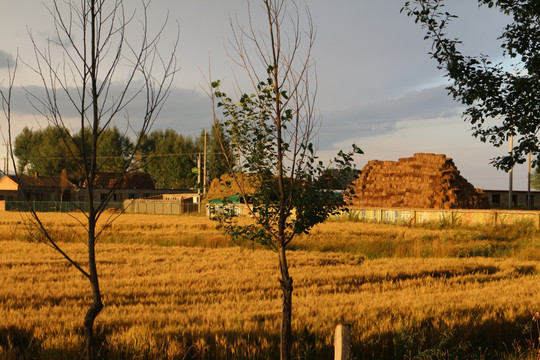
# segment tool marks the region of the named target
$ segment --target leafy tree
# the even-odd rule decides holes
[[[128,136],[121,133],[117,126],[112,126],[101,130],[101,135],[97,147],[96,160],[98,172],[121,172],[125,169],[130,166],[130,156],[133,151],[134,145]],[[91,147],[91,128],[85,126],[84,133],[80,131],[72,137],[78,149],[83,147],[82,141],[85,141],[84,146]],[[77,173],[71,176],[80,177],[84,175]],[[90,158],[85,158],[86,163],[89,164],[91,160]],[[82,157],[82,154],[76,155]]]
[[[196,159],[197,154],[201,152],[198,142],[191,138],[181,135],[171,129],[164,130],[156,130],[144,139],[144,143],[141,151],[143,159],[143,166],[146,172],[150,174],[159,188],[191,188],[195,186],[197,181],[197,174],[192,171],[197,166]]]
[[[319,176],[318,180],[323,188],[337,190],[346,190],[349,185],[358,177],[359,171],[354,169],[332,168],[328,168],[323,171]]]
[[[14,145],[14,153],[17,158],[19,173],[31,174],[36,172],[45,176],[59,176],[63,169],[68,170],[68,177],[75,181],[84,177],[77,165],[77,157],[83,156],[78,152],[82,146],[81,142],[84,137],[86,147],[91,147],[91,130],[88,126],[84,128],[85,134],[78,133],[73,135],[69,130],[50,125],[43,129],[33,131],[25,127],[21,133],[16,137]],[[97,148],[97,171],[108,171],[121,172],[128,164],[129,156],[133,149],[133,145],[128,137],[120,133],[117,127],[103,129]],[[89,157],[86,162],[90,162]]]
[[[540,166],[537,166],[535,169],[534,173],[531,173],[531,187],[537,190],[540,190]]]
[[[74,148],[74,142],[67,143],[62,140],[66,137],[65,130],[52,126],[48,126],[45,128],[37,131],[33,131],[25,127],[20,135],[16,137],[14,145],[14,153],[18,160],[18,170],[22,173],[29,174],[38,173],[45,176],[59,176],[63,169],[68,169],[73,170],[74,164],[69,154]]]
[[[467,106],[463,116],[473,125],[473,135],[484,142],[488,141],[499,148],[511,134],[519,139],[513,149],[513,155],[500,156],[493,159],[492,163],[498,168],[508,170],[516,163],[523,163],[529,151],[534,155],[540,154],[540,142],[538,136],[540,125],[540,41],[540,2],[536,0],[477,0],[479,5],[498,8],[502,12],[512,17],[513,21],[505,27],[500,38],[505,56],[510,58],[514,65],[508,69],[501,63],[493,64],[487,55],[472,56],[464,55],[460,49],[461,41],[446,34],[447,25],[457,17],[444,10],[444,0],[416,0],[406,2],[403,10],[426,30],[425,39],[432,41],[432,50],[430,54],[438,63],[438,68],[443,70],[452,83],[448,88],[450,94],[457,100]]]
[[[316,120],[314,110],[315,90],[310,88],[311,51],[314,38],[314,31],[309,11],[302,17],[297,8],[290,14],[287,9],[288,2],[284,0],[263,0],[262,4],[267,20],[267,32],[262,34],[251,22],[247,28],[252,30],[247,33],[239,26],[235,32],[235,51],[244,70],[253,82],[252,94],[244,94],[235,102],[222,90],[220,81],[211,82],[215,104],[224,114],[223,130],[230,141],[231,153],[224,155],[229,171],[253,217],[253,222],[248,224],[235,222],[234,214],[227,212],[218,218],[221,228],[234,239],[251,240],[276,251],[278,261],[282,296],[281,345],[281,360],[292,359],[292,306],[293,280],[289,272],[287,249],[296,235],[308,232],[315,225],[323,221],[342,204],[343,199],[326,190],[317,180],[324,169],[323,164],[317,160],[312,142]],[[345,168],[350,166],[352,154],[342,154],[338,164]],[[253,61],[256,57],[267,70],[261,74]],[[247,193],[246,179],[250,179],[251,185],[256,184],[254,192]],[[300,18],[307,19],[307,28],[301,29]],[[291,30],[291,38],[287,38],[286,28]],[[253,44],[253,53],[246,45]]]
[[[210,133],[208,147],[207,176],[210,181],[228,172],[227,158],[231,159],[233,158],[231,148],[230,140],[224,130],[223,125],[216,121]]]
[[[97,147],[97,166],[101,171],[114,172],[121,172],[130,166],[130,156],[133,151],[134,145],[126,135],[121,133],[119,129],[115,126],[104,130]]]
[[[34,133],[27,127],[24,127],[23,131],[16,137],[14,144],[14,154],[17,158],[17,166],[18,172],[22,174],[27,172],[28,168],[30,165],[30,161],[32,158],[32,151],[35,147]]]
[[[96,244],[104,228],[108,227],[116,216],[107,217],[104,211],[121,181],[108,191],[105,200],[94,200],[95,182],[99,167],[98,157],[100,145],[107,144],[107,128],[114,132],[113,124],[125,124],[126,129],[138,129],[136,138],[120,173],[125,174],[143,136],[148,132],[166,99],[176,71],[175,55],[176,45],[171,48],[170,56],[165,56],[158,51],[159,40],[166,24],[154,35],[148,33],[148,2],[142,2],[141,22],[133,13],[128,15],[122,0],[96,0],[60,1],[52,0],[48,9],[55,27],[55,38],[48,40],[44,49],[32,38],[36,62],[33,69],[41,81],[44,95],[29,94],[34,107],[50,126],[55,137],[49,144],[66,144],[67,154],[86,185],[87,210],[83,212],[85,219],[81,224],[87,232],[84,241],[87,246],[87,259],[82,261],[65,252],[55,236],[40,219],[29,203],[30,211],[28,219],[41,235],[36,239],[42,241],[60,254],[89,281],[92,303],[84,317],[83,325],[87,359],[95,360],[97,350],[94,338],[94,322],[103,308],[96,256]],[[14,77],[10,72],[9,88],[1,92],[11,145],[11,99]],[[137,117],[128,115],[127,106],[136,100],[141,101],[145,107],[142,111],[136,111]],[[135,41],[128,41],[127,34],[133,34],[132,26],[141,26],[142,35]],[[70,131],[74,126],[68,118],[74,113],[80,129],[74,135]],[[34,140],[27,130],[23,141]],[[13,152],[10,157],[15,162]],[[122,77],[116,78],[121,71]]]

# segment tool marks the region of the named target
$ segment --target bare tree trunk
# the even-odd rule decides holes
[[[94,301],[92,305],[87,312],[84,319],[84,332],[86,348],[87,360],[95,360],[96,356],[96,344],[95,342],[93,325],[96,318],[103,308],[103,304],[101,300],[101,296],[99,288],[99,283],[97,273],[95,277],[94,275],[90,280],[91,285],[93,294]],[[95,267],[95,261],[94,263],[94,269]]]
[[[283,302],[282,307],[281,340],[281,351],[280,360],[290,360],[292,351],[292,303],[293,281],[289,274],[285,248],[283,245],[279,250],[279,256],[281,276],[280,282],[282,291],[282,298]]]
[[[89,225],[88,240],[89,279],[92,291],[93,299],[93,303],[87,312],[84,319],[84,331],[86,347],[87,360],[94,360],[96,355],[94,332],[93,326],[96,318],[104,307],[101,298],[95,253],[95,218],[93,215],[92,203],[91,206],[89,220]]]

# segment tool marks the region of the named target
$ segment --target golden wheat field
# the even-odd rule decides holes
[[[529,229],[419,229],[395,226],[342,222],[324,223],[313,230],[313,235],[300,237],[289,253],[294,286],[293,305],[294,355],[296,359],[332,359],[333,328],[339,323],[351,323],[353,332],[353,349],[356,359],[536,359],[539,355],[537,313],[540,309],[539,237],[537,231]],[[216,229],[216,223],[198,216],[122,215],[104,231],[97,255],[105,307],[95,322],[100,342],[100,357],[105,359],[279,359],[279,330],[281,306],[275,253],[246,244],[233,244]],[[82,319],[91,301],[89,283],[48,246],[29,242],[23,219],[17,213],[0,213],[0,359],[79,359],[83,357]],[[42,214],[44,221],[68,252],[85,264],[84,231],[80,229],[77,216]]]

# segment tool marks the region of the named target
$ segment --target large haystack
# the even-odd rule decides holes
[[[351,200],[351,205],[373,207],[438,208],[442,209],[459,208],[488,208],[489,206],[486,195],[482,191],[477,189],[460,175],[452,159],[440,154],[431,154],[417,153],[411,158],[403,158],[398,161],[371,161],[367,163],[356,181],[352,184],[356,197]]]
[[[238,194],[250,194],[255,192],[257,182],[253,176],[243,175],[238,175],[238,184],[235,180],[231,175],[225,174],[219,178],[213,179],[210,185],[205,199],[208,201],[211,200],[224,198]],[[238,186],[239,183],[243,189]]]

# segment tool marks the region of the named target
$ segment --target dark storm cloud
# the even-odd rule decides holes
[[[9,64],[9,66],[13,66],[15,62],[13,56],[10,54],[2,50],[0,50],[0,68],[7,68]]]
[[[198,135],[204,129],[210,129],[212,122],[212,118],[211,103],[207,96],[193,90],[175,88],[171,91],[170,95],[155,124],[155,128],[171,128],[182,134],[191,135]]]
[[[348,109],[338,113],[325,114],[319,134],[320,143],[323,147],[346,138],[357,138],[381,135],[397,131],[406,121],[419,120],[433,120],[434,123],[442,118],[453,118],[462,114],[463,108],[449,97],[443,85],[437,87],[408,92],[398,98],[375,102],[356,108]]]
[[[206,96],[194,90],[176,88],[172,88],[166,102],[159,113],[152,129],[165,128],[171,128],[182,134],[191,135],[198,135],[204,128],[209,129],[212,122],[211,104]],[[43,88],[34,86],[24,88],[18,87],[13,88],[12,109],[12,120],[17,123],[17,118],[26,115],[35,115],[37,121],[23,125],[36,129],[42,126],[47,126],[47,120],[40,114],[44,109],[44,104],[40,102],[46,97]],[[145,110],[145,102],[143,97],[139,96],[127,107],[126,111],[116,116],[115,124],[120,128],[126,128],[128,117],[132,127],[136,132]],[[78,129],[78,115],[75,109],[63,92],[59,91],[57,95],[57,103],[63,117],[73,124],[74,129]],[[117,98],[122,88],[119,83],[111,87],[110,98]],[[70,89],[71,93],[75,94],[74,89]],[[139,89],[135,85],[133,89]]]

